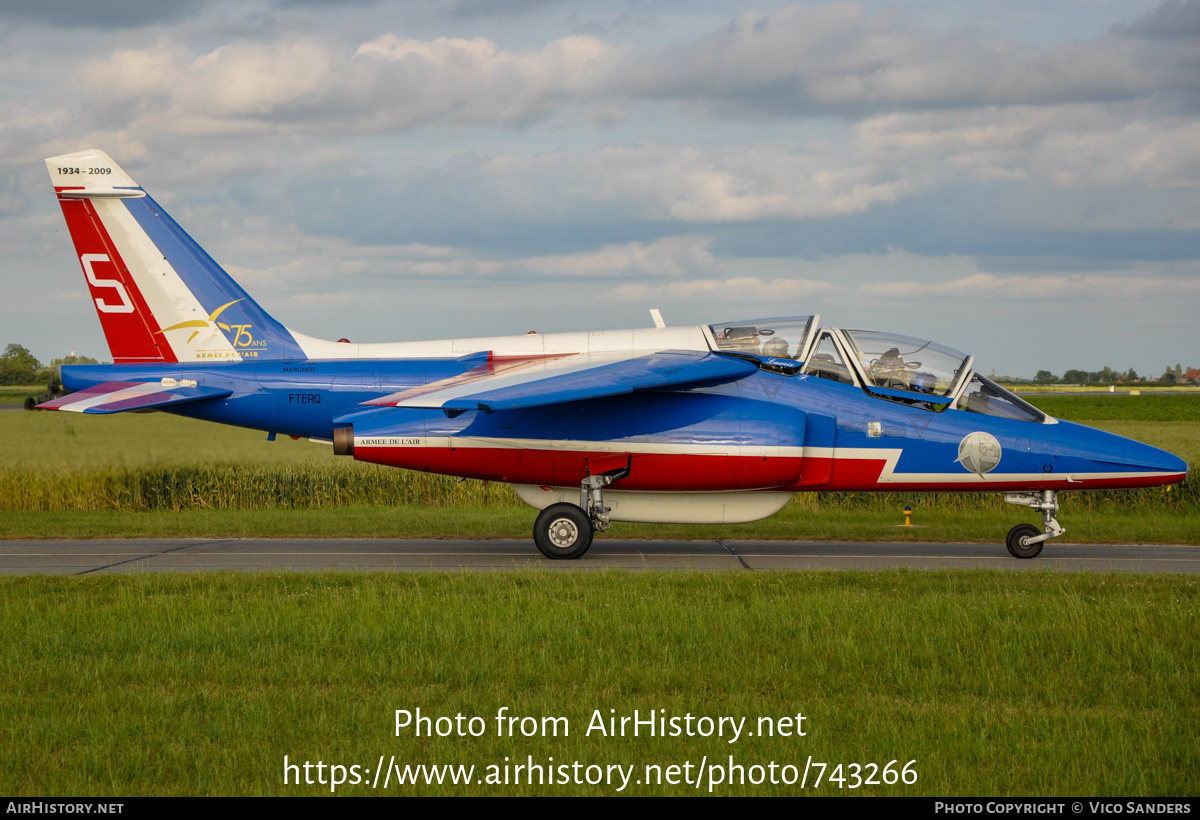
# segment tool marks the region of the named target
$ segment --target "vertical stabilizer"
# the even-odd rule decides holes
[[[103,151],[90,150],[46,159],[47,165],[115,363],[150,362],[240,361],[249,358],[306,358],[290,332],[265,312],[146,192]]]

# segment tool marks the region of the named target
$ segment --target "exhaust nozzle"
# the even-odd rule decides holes
[[[333,436],[333,447],[335,455],[344,456],[353,456],[354,452],[354,439],[353,426],[342,426],[334,429]]]

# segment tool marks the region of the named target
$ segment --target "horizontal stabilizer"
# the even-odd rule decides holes
[[[39,405],[37,409],[56,410],[94,414],[105,414],[144,409],[161,409],[166,406],[226,397],[232,395],[232,390],[198,386],[185,380],[164,379],[152,382],[106,382],[60,397]]]
[[[367,402],[374,405],[452,410],[480,410],[491,412],[594,399],[630,393],[639,390],[740,378],[757,371],[756,364],[735,358],[696,351],[667,351],[652,354],[616,359],[610,355],[592,357],[584,355],[541,361],[481,378],[447,384],[444,388],[426,392],[407,391]]]

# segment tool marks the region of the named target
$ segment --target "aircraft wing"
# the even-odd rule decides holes
[[[38,405],[38,409],[57,410],[95,414],[107,414],[140,409],[160,409],[166,406],[225,397],[233,394],[231,390],[199,386],[194,384],[151,382],[125,382],[115,381],[94,385]]]
[[[509,410],[626,394],[638,390],[738,378],[756,372],[755,363],[736,358],[698,351],[665,351],[636,357],[607,355],[598,356],[580,355],[528,362],[495,372],[487,372],[487,364],[477,367],[478,377],[472,378],[472,372],[447,380],[442,388],[435,384],[365,402],[371,405],[457,410]]]

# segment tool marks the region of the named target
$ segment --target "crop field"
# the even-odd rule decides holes
[[[333,535],[439,537],[527,537],[534,514],[505,486],[385,468],[333,456],[329,446],[285,438],[267,443],[265,434],[157,413],[100,417],[64,413],[9,411],[0,413],[0,537]],[[799,494],[780,514],[759,523],[718,527],[616,524],[607,537],[857,540],[998,540],[1016,521],[1037,519],[1025,509],[1005,505],[999,495],[901,494]],[[1072,540],[1090,542],[1200,543],[1200,482],[1151,490],[1064,494],[1062,517]],[[1192,464],[1200,464],[1200,398],[1186,395],[1132,397],[1097,394],[1037,397],[1036,403],[1052,415],[1083,422],[1173,451]],[[897,531],[904,505],[913,506],[917,528]]]

